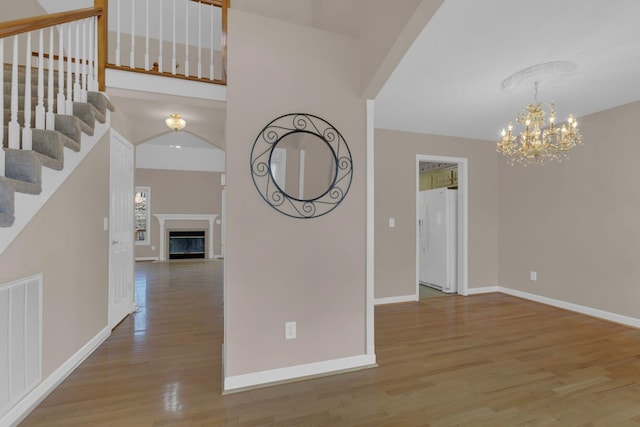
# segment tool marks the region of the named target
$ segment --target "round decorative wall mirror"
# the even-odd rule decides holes
[[[312,218],[324,215],[334,209],[344,198],[350,187],[352,178],[352,159],[350,151],[341,133],[325,120],[313,115],[299,113],[283,115],[270,122],[259,134],[254,143],[251,154],[251,173],[256,188],[264,200],[275,209],[286,215],[297,218]]]

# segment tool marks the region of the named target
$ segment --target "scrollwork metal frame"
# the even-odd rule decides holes
[[[282,115],[265,126],[255,139],[251,153],[250,168],[253,181],[258,192],[269,205],[278,211],[290,217],[306,219],[318,217],[327,214],[338,206],[347,194],[351,184],[353,173],[353,166],[351,153],[347,144],[339,131],[324,119],[314,115],[302,113]],[[288,194],[280,188],[275,181],[271,172],[271,160],[274,148],[286,136],[298,132],[314,134],[319,138],[321,143],[326,143],[334,159],[335,171],[333,181],[327,190],[321,195],[312,199],[298,199]]]

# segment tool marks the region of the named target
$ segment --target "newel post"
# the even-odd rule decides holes
[[[102,8],[102,12],[97,19],[97,30],[98,52],[98,62],[97,75],[100,91],[105,91],[106,87],[105,82],[105,72],[108,55],[108,0],[94,0],[94,7],[98,8]]]

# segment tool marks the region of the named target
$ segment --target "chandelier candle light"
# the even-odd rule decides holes
[[[508,127],[501,132],[501,138],[497,145],[497,151],[506,156],[510,164],[521,163],[525,165],[532,164],[542,164],[546,161],[560,161],[568,156],[568,151],[576,145],[582,144],[582,137],[577,127],[577,122],[573,116],[569,115],[567,122],[560,127],[555,123],[555,105],[551,101],[548,124],[545,125],[545,112],[537,97],[538,87],[539,82],[535,81],[535,96],[536,104],[529,104],[524,112],[519,113],[516,119],[517,123],[525,127],[518,137],[514,133],[513,125],[510,123]],[[547,63],[522,70],[530,75],[533,68],[555,64]],[[503,89],[506,84],[511,84],[514,77],[521,77],[516,74],[503,82]]]

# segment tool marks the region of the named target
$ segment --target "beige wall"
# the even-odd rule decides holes
[[[359,56],[357,40],[231,9],[229,15],[229,69],[227,125],[227,228],[225,325],[226,377],[230,376],[365,354],[365,102],[359,98]],[[312,113],[323,118],[340,130],[351,150],[354,164],[353,184],[343,203],[327,215],[313,219],[294,219],[281,214],[265,203],[254,187],[249,168],[250,153],[255,138],[265,125],[280,115],[298,112]],[[288,321],[297,321],[297,339],[284,341],[284,324]]]
[[[468,288],[498,285],[498,211],[498,199],[495,144],[485,141],[376,129],[375,134],[375,298],[386,298],[411,295],[416,293],[416,154],[468,158]],[[388,228],[388,218],[396,218],[396,228]]]
[[[569,160],[560,163],[534,167],[508,166],[504,160],[499,161],[500,215],[499,243],[500,247],[500,284],[510,288],[633,317],[640,318],[640,289],[638,282],[640,267],[636,257],[640,252],[640,229],[638,218],[640,207],[640,170],[637,165],[640,149],[636,130],[640,111],[640,102],[579,118],[580,126],[585,144],[572,150]],[[529,271],[536,271],[539,279],[535,282],[529,281]]]
[[[17,2],[9,2],[7,1],[3,2],[2,15],[2,22],[36,16],[45,15],[46,11],[42,7],[37,0],[22,0]]]
[[[220,177],[221,173],[215,172],[181,171],[173,170],[142,169],[138,168],[135,171],[135,186],[147,186],[151,188],[151,214],[221,214],[221,207],[222,189]],[[151,238],[150,245],[135,245],[136,257],[159,257],[159,230],[159,221],[151,215]],[[204,221],[189,222],[181,221],[168,221],[164,224],[166,229],[208,229],[208,222]],[[214,223],[214,255],[221,255],[221,226]]]
[[[107,325],[109,241],[108,231],[103,231],[103,218],[109,217],[109,134],[107,133],[66,181],[49,200],[0,257],[0,284],[43,272],[43,378],[45,378],[67,360]]]

